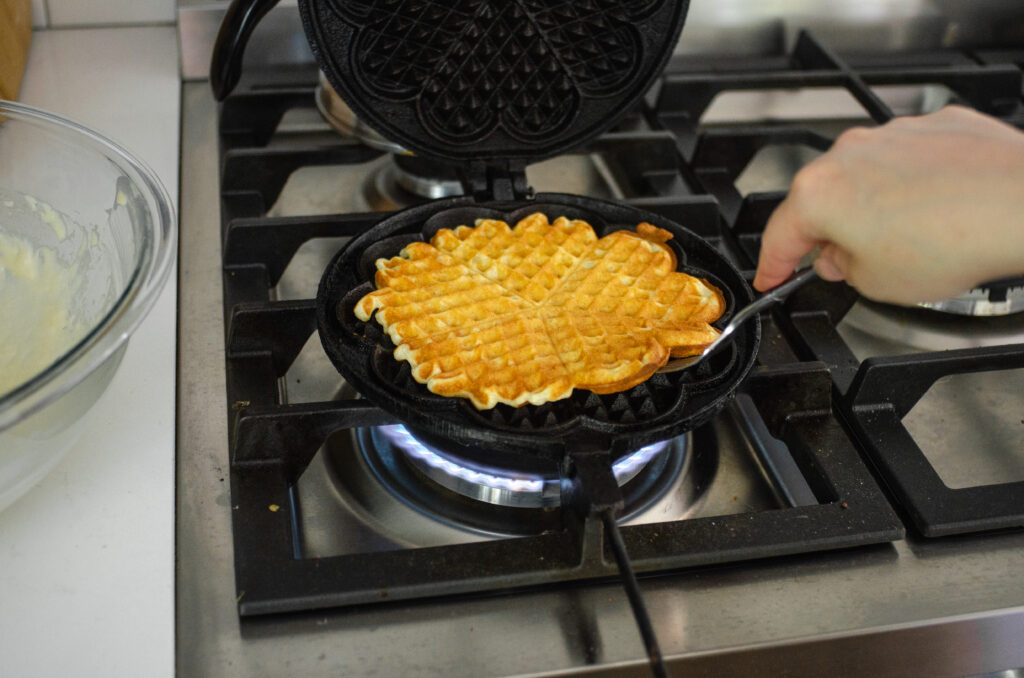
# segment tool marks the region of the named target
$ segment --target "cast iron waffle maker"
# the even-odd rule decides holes
[[[526,185],[525,166],[583,145],[616,124],[652,86],[671,54],[685,19],[689,0],[543,2],[539,0],[442,2],[300,0],[299,6],[307,36],[324,76],[358,116],[376,131],[418,155],[455,164],[468,195],[434,201],[393,214],[347,244],[326,267],[317,295],[318,329],[325,351],[342,376],[370,401],[398,417],[422,438],[455,442],[467,460],[529,471],[555,471],[562,476],[564,519],[583,521],[587,533],[607,534],[655,672],[663,675],[660,654],[615,520],[623,502],[611,464],[641,446],[683,434],[705,423],[729,402],[754,363],[761,328],[756,321],[741,328],[731,346],[697,369],[658,375],[625,392],[602,395],[580,390],[561,402],[477,411],[466,399],[437,397],[412,378],[408,364],[393,358],[394,345],[375,321],[361,323],[351,311],[356,301],[372,289],[375,259],[394,256],[413,240],[428,240],[436,231],[490,216],[511,223],[533,212],[584,219],[593,225],[599,236],[646,221],[669,232],[680,270],[708,280],[724,293],[727,310],[719,325],[754,298],[752,291],[732,264],[707,242],[677,223],[630,206],[573,195],[533,194]],[[237,64],[247,31],[223,26],[242,36],[213,68],[215,91],[221,99],[237,81]],[[272,3],[233,4],[231,15],[255,22]]]

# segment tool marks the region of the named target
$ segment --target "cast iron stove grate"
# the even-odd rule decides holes
[[[599,524],[566,513],[562,531],[479,543],[316,558],[305,557],[298,535],[303,517],[295,482],[327,437],[338,430],[394,423],[392,416],[361,400],[292,404],[281,400],[278,382],[315,330],[314,300],[271,301],[271,292],[297,249],[310,239],[358,235],[386,215],[377,213],[278,218],[265,216],[291,173],[302,166],[366,162],[377,153],[358,144],[341,141],[311,148],[266,145],[282,113],[293,107],[313,107],[314,70],[286,73],[284,88],[254,81],[225,100],[221,112],[221,182],[229,437],[236,573],[241,616],[515,588],[576,580],[614,577],[617,570]],[[809,355],[798,340],[794,351],[782,330],[800,339],[784,312],[766,318],[759,364],[741,390],[773,436],[783,441],[812,498],[775,510],[621,528],[635,570],[647,573],[886,542],[903,537],[903,528],[858,454],[858,443],[846,433],[829,368]],[[677,151],[677,135],[656,131],[605,133],[584,150],[599,150],[629,179],[635,194],[626,201],[685,224],[751,275],[750,261],[741,241],[727,227],[734,221],[713,197],[695,194],[707,190]],[[813,304],[824,314],[853,302],[845,287],[821,283],[793,300],[794,304]],[[656,109],[639,112],[656,121]]]
[[[865,115],[880,124],[892,118],[893,113],[871,88],[883,85],[945,85],[955,96],[955,103],[969,106],[1024,129],[1024,53],[1020,50],[945,50],[902,54],[837,56],[810,34],[803,31],[790,55],[776,59],[700,59],[700,70],[690,70],[685,62],[676,63],[665,75],[653,115],[656,128],[672,130],[695,183],[718,200],[731,237],[744,258],[740,266],[751,266],[757,261],[761,235],[769,215],[786,194],[781,192],[741,194],[736,181],[761,149],[776,145],[796,144],[825,151],[833,141],[799,122],[702,130],[699,121],[716,95],[726,92],[800,87],[843,87],[863,106]],[[818,286],[796,295],[777,318],[803,358],[825,362],[832,377],[835,410],[870,459],[904,514],[923,536],[932,537],[1024,526],[1024,480],[954,489],[946,485],[901,420],[939,378],[950,375],[1024,368],[1024,344],[858,360],[836,330],[855,300],[848,287],[841,294]],[[1024,285],[1024,280],[1016,279],[987,285],[990,301],[1004,300],[1008,288]]]

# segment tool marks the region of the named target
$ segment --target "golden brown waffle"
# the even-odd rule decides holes
[[[414,378],[438,395],[468,397],[478,409],[489,409],[502,402],[510,405],[539,404],[568,397],[575,387],[605,394],[625,390],[647,379],[671,357],[697,354],[719,335],[709,324],[721,316],[725,306],[721,292],[705,281],[676,271],[677,260],[666,243],[671,233],[642,222],[635,232],[620,230],[599,239],[588,222],[560,217],[552,223],[538,212],[519,221],[514,229],[501,220],[481,219],[474,226],[440,230],[429,242],[410,243],[397,257],[377,260],[376,289],[356,303],[355,315],[365,322],[374,314],[396,345],[395,358],[410,362]]]

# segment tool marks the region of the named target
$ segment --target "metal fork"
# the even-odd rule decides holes
[[[672,360],[657,371],[663,373],[680,371],[694,366],[719,349],[734,332],[740,326],[752,317],[756,316],[764,309],[783,300],[791,293],[808,282],[817,278],[817,274],[813,268],[809,267],[796,272],[786,281],[765,293],[755,301],[740,309],[722,331],[720,335],[699,354]]]

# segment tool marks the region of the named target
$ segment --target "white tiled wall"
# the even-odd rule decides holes
[[[100,25],[173,23],[176,18],[176,0],[32,0],[33,10],[33,23],[36,28]]]
[[[48,15],[45,0],[32,0],[32,10],[33,28],[46,27],[48,24]]]

